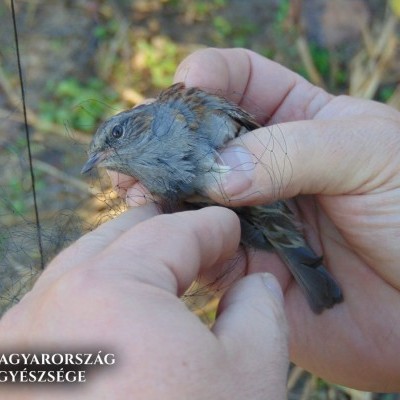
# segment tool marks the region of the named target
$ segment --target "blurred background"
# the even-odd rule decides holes
[[[293,69],[314,83],[336,94],[343,93],[384,102],[400,110],[400,93],[399,32],[400,0],[385,1],[381,0],[169,0],[16,0],[15,5],[28,123],[37,209],[41,225],[38,230],[32,187],[32,177],[27,143],[10,0],[0,2],[0,313],[16,302],[32,285],[45,264],[64,247],[102,222],[122,212],[125,206],[111,189],[105,171],[97,171],[87,178],[79,173],[86,157],[87,146],[98,124],[108,116],[133,106],[171,84],[176,67],[185,56],[198,49],[209,46],[250,48]],[[329,384],[293,365],[288,384],[290,399],[400,399],[400,395],[364,393]],[[201,314],[208,321],[212,320],[215,304],[202,301]]]

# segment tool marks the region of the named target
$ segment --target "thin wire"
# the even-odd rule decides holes
[[[36,192],[35,177],[33,169],[33,163],[31,149],[30,135],[28,123],[27,118],[26,103],[24,85],[22,72],[22,68],[20,56],[19,46],[17,25],[16,20],[16,16],[14,4],[14,0],[11,0],[11,4],[13,24],[18,68],[21,92],[24,120],[26,141],[27,145],[30,172],[34,209],[39,253],[40,253],[40,264],[42,269],[44,269],[44,256],[42,240],[41,227],[38,208]]]

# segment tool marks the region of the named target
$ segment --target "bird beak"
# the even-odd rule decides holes
[[[105,159],[106,154],[103,152],[98,152],[100,153],[95,153],[89,157],[87,161],[83,167],[81,171],[81,174],[84,174],[90,171],[91,170],[102,161]]]

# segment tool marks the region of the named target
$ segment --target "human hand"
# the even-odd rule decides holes
[[[225,205],[228,193],[229,205],[250,205],[268,203],[277,199],[298,196],[295,202],[309,241],[320,254],[324,254],[324,263],[331,270],[343,289],[345,302],[320,316],[312,315],[298,288],[282,263],[273,255],[259,253],[251,257],[246,272],[269,271],[277,276],[285,292],[285,303],[290,329],[290,356],[295,363],[331,381],[368,390],[399,390],[400,370],[399,352],[400,321],[398,317],[400,302],[400,245],[400,174],[399,170],[400,136],[400,115],[396,110],[379,103],[343,96],[335,97],[314,86],[296,74],[277,64],[249,51],[239,49],[229,50],[208,49],[197,52],[183,61],[176,74],[175,81],[184,81],[187,86],[197,86],[208,91],[220,93],[237,103],[259,118],[259,122],[273,121],[277,124],[241,136],[232,143],[240,146],[240,158],[248,149],[248,156],[253,158],[255,167],[244,172],[237,168],[241,161],[231,156],[233,172],[221,181],[225,184],[222,191],[210,188],[209,196]],[[137,205],[141,194],[144,203],[149,195],[141,185],[130,178],[115,174],[111,177],[132,206]]]
[[[240,236],[239,221],[232,211],[217,206],[201,210],[154,217],[157,209],[152,205],[130,210],[85,236],[63,252],[48,266],[32,290],[0,320],[0,341],[3,349],[14,351],[24,349],[33,352],[38,349],[106,349],[115,354],[116,362],[114,367],[94,371],[87,383],[52,387],[40,385],[8,385],[1,388],[2,398],[35,399],[57,398],[92,399],[104,398],[121,399],[135,398],[142,399],[284,399],[288,364],[286,323],[284,315],[282,293],[276,280],[269,274],[248,276],[241,280],[224,295],[216,322],[210,331],[178,298],[202,270],[212,269],[235,254]]]
[[[400,143],[400,113],[380,103],[343,96],[332,96],[285,68],[252,52],[240,49],[228,50],[209,49],[196,52],[183,61],[176,74],[175,81],[184,81],[187,86],[196,86],[226,94],[259,118],[262,124],[270,117],[277,125],[251,132],[235,140],[236,144],[247,149],[253,158],[255,166],[251,174],[236,172],[227,177],[225,190],[239,206],[267,203],[280,198],[298,197],[296,203],[310,243],[323,254],[325,263],[339,282],[344,292],[345,302],[320,316],[313,316],[288,272],[274,256],[257,254],[250,263],[247,272],[268,270],[277,276],[284,290],[286,311],[290,330],[290,356],[295,363],[331,381],[367,390],[396,391],[400,389],[400,320],[398,316],[400,307],[400,170],[399,165]],[[218,191],[210,191],[210,196],[221,203],[225,201]],[[275,181],[271,180],[271,170],[281,173]],[[265,147],[275,143],[273,157]]]

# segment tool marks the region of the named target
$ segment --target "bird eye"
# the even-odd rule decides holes
[[[116,139],[120,138],[123,134],[123,127],[120,125],[115,125],[112,130],[111,135]]]

